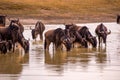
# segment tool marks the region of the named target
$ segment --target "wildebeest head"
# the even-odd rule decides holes
[[[70,38],[65,36],[61,37],[61,40],[62,42],[65,46],[68,52],[69,51],[70,51],[72,43],[71,42]]]
[[[25,39],[23,41],[23,47],[25,51],[25,53],[28,53],[29,51],[29,41]]]
[[[72,45],[70,38],[66,33],[65,35],[65,30],[61,29],[62,28],[57,28],[54,32],[54,37],[55,43],[57,46],[57,47],[63,43],[65,46],[68,52],[71,48],[71,44]]]
[[[23,37],[20,41],[19,39],[19,42],[23,48],[26,54],[27,53],[29,52],[29,48],[30,44],[29,46],[29,41],[24,38]]]
[[[18,25],[15,23],[11,22],[9,26],[10,30],[17,31],[15,30],[19,30],[19,25]]]
[[[7,54],[7,42],[5,41],[1,41],[0,44],[0,51],[5,54],[6,52]]]
[[[87,36],[86,38],[88,42],[92,44],[93,47],[97,47],[97,41],[96,37],[95,37],[91,34],[89,30],[85,33],[87,33],[86,37]]]
[[[32,38],[35,39],[37,38],[38,32],[37,33],[36,29],[32,29],[31,34],[32,32]]]
[[[23,33],[24,29],[23,25],[21,24],[19,19],[14,19],[9,21],[11,21],[11,23],[14,23],[18,25],[21,33]]]

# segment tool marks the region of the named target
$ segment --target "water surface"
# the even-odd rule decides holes
[[[84,48],[75,48],[70,51],[71,52],[66,52],[65,50],[61,51],[57,51],[53,53],[51,44],[49,52],[44,53],[43,45],[44,45],[42,41],[39,41],[39,37],[38,36],[36,43],[33,39],[32,41],[31,32],[31,30],[27,29],[25,30],[24,34],[26,39],[30,39],[30,49],[29,54],[27,54],[21,53],[21,50],[16,49],[15,53],[10,52],[7,54],[6,55],[0,54],[0,80],[120,80],[120,35],[120,25],[113,22],[114,23],[104,23],[107,27],[107,28],[111,30],[112,32],[107,38],[107,44],[106,49],[104,45],[102,46],[104,47],[91,48],[90,46],[88,49]],[[96,27],[99,23],[91,23],[87,24],[76,24],[81,26],[86,25],[94,36],[96,36],[96,33],[95,35],[94,31]],[[46,29],[45,32],[50,29],[55,29],[58,27],[64,28],[64,25],[56,25],[52,24],[50,25],[46,25]],[[35,25],[25,25],[26,27],[33,26]]]

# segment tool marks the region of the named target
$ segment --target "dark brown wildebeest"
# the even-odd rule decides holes
[[[15,20],[11,20],[12,23],[15,23],[19,25],[20,32],[23,33],[24,31],[24,27],[21,23],[19,19]]]
[[[29,48],[30,44],[29,45],[29,40],[28,40],[23,37],[21,38],[23,39],[18,39],[18,43],[20,43],[20,44],[23,48],[26,54],[27,53],[29,52]]]
[[[92,35],[87,27],[85,26],[81,27],[83,26],[78,26],[74,24],[69,24],[65,25],[65,28],[70,30],[70,34],[73,33],[76,37],[76,41],[75,39],[74,43],[77,42],[81,44],[83,46],[87,48],[88,46],[87,42],[91,43],[93,47],[96,47],[97,46],[97,42],[96,37],[92,36]]]
[[[12,21],[11,21],[10,25],[8,27],[4,27],[0,28],[0,32],[1,38],[4,42],[4,40],[8,41],[11,40],[13,45],[13,50],[14,52],[15,44],[16,42],[20,43],[24,42],[22,40],[24,37],[21,31],[20,30],[20,26],[16,23]],[[22,46],[24,45],[22,43],[21,45],[24,49],[24,50],[26,49]]]
[[[69,31],[69,36],[72,37],[73,35],[73,41],[72,39],[73,46],[74,48],[74,43],[80,43],[83,47],[87,47],[87,45],[85,44],[87,44],[86,40],[82,38],[82,36],[78,33],[78,29],[79,27],[77,25],[73,24],[65,24],[65,30],[68,31]]]
[[[117,15],[117,22],[119,25],[120,21],[120,15]]]
[[[37,22],[35,25],[35,27],[36,28],[32,29],[31,34],[32,32],[32,38],[35,39],[36,39],[38,34],[39,34],[41,40],[43,40],[43,31],[45,30],[45,26],[42,22],[38,21]]]
[[[69,35],[68,37],[65,33],[65,30],[61,29],[62,28],[58,28],[54,30],[48,30],[45,34],[45,39],[44,48],[45,50],[49,50],[49,46],[52,41],[53,43],[53,47],[54,45],[57,50],[58,48],[59,47],[63,44],[64,44],[68,52],[69,50],[70,52],[71,46],[72,45],[69,37]]]
[[[96,33],[98,37],[99,45],[100,47],[100,42],[101,44],[103,40],[103,44],[104,42],[106,47],[106,45],[107,35],[111,33],[111,31],[108,32],[107,29],[106,25],[105,27],[103,23],[102,23],[100,24],[99,24],[95,30],[95,34]]]
[[[90,45],[91,43],[94,48],[97,47],[97,41],[96,37],[94,37],[86,26],[83,26],[78,30],[79,34],[83,37],[81,38],[85,38],[87,41],[88,43],[89,41]]]

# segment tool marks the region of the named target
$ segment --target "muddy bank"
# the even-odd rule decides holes
[[[95,17],[85,17],[71,18],[30,18],[16,17],[13,18],[20,18],[21,23],[25,25],[33,25],[39,20],[43,22],[45,24],[58,24],[71,23],[94,23],[98,22],[96,23],[101,22],[116,22],[116,16],[112,17],[106,16],[97,17],[93,16]],[[9,23],[8,19],[7,22],[8,23]]]

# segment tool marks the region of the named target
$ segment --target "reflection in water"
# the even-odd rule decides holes
[[[48,52],[50,51],[45,51],[45,63],[53,66],[47,67],[49,69],[53,69],[51,70],[55,71],[59,73],[59,75],[63,73],[64,69],[62,65],[66,62],[67,53],[60,50],[61,51],[56,51],[53,53]]]
[[[48,51],[45,52],[45,63],[55,65],[61,65],[66,62],[65,60],[67,56],[67,53],[60,50],[61,51],[57,51],[53,53],[51,53]]]
[[[99,63],[105,63],[107,60],[106,47],[102,48],[104,47],[98,47],[98,53],[96,55],[96,62]]]
[[[16,52],[14,53],[9,52],[7,55],[0,54],[0,74],[20,74],[22,70],[22,65],[21,64],[27,63],[29,59],[29,55],[28,54],[24,54],[24,56],[18,53],[18,51],[14,51]]]
[[[50,66],[54,68],[55,67],[59,68],[61,71],[62,70],[63,70],[62,64],[63,65],[67,65],[74,64],[74,66],[76,65],[77,67],[79,63],[79,66],[86,68],[92,63],[89,62],[92,62],[95,56],[95,61],[98,63],[105,63],[106,61],[106,57],[107,57],[106,53],[106,49],[104,48],[99,47],[101,48],[99,48],[87,48],[89,49],[85,48],[77,48],[71,49],[73,50],[69,52],[61,51],[57,51],[53,53],[51,53],[48,51],[45,52],[45,63],[51,65],[57,65],[55,66]],[[62,66],[62,69],[60,69],[61,68]]]

